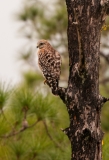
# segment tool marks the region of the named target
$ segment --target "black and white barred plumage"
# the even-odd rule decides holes
[[[61,58],[60,54],[56,51],[55,50],[50,44],[48,41],[44,40],[40,40],[37,44],[37,48],[39,48],[38,53],[38,63],[41,70],[45,78],[45,83],[47,83],[47,84],[51,89],[53,94],[58,94],[58,85],[60,77],[61,69]]]

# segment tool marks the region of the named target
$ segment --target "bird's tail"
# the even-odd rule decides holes
[[[47,80],[47,84],[51,89],[51,90],[54,95],[58,95],[58,80],[54,79],[55,80],[51,79],[53,80],[49,80],[49,83]]]

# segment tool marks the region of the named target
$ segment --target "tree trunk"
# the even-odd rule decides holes
[[[71,160],[102,160],[102,153],[101,149],[102,143],[103,133],[101,129],[100,122],[101,106],[107,101],[109,101],[109,98],[102,97],[99,93],[99,69],[100,41],[101,29],[109,10],[109,0],[66,0],[67,9],[68,13],[68,40],[69,62],[70,69],[69,72],[69,76],[68,87],[66,88],[58,87],[58,94],[65,104],[66,104],[70,120],[70,126],[62,131],[66,134],[71,142],[72,153],[71,156]]]
[[[70,119],[70,126],[63,131],[67,134],[71,142],[72,153],[71,156],[71,160],[102,160],[101,148],[103,135],[100,124],[100,119],[101,107],[102,103],[106,101],[107,99],[100,96],[99,93],[99,61],[100,45],[100,41],[101,29],[105,19],[106,15],[106,11],[108,7],[106,2],[98,0],[66,0],[67,9],[68,13],[68,42],[69,60],[69,64],[70,68],[69,75],[68,87],[65,92],[65,98],[61,92],[59,93],[61,98],[64,102],[66,104]]]

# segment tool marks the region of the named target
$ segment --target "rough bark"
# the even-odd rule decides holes
[[[68,38],[69,63],[70,68],[69,73],[68,87],[66,88],[58,87],[58,94],[65,104],[66,104],[69,116],[70,122],[70,126],[62,131],[68,136],[71,143],[72,152],[71,156],[71,160],[102,160],[102,153],[101,149],[103,134],[100,124],[100,120],[101,108],[104,103],[109,100],[109,98],[102,97],[99,93],[99,71],[100,41],[101,29],[105,21],[106,16],[109,12],[109,0],[66,0],[67,9],[68,13],[68,31],[67,29]]]
[[[101,160],[102,158],[101,146],[103,135],[100,124],[100,116],[102,104],[109,100],[99,95],[99,66],[100,44],[100,39],[101,29],[105,19],[109,4],[109,1],[104,0],[66,0],[67,9],[68,13],[68,40],[69,62],[70,69],[69,72],[69,78],[68,85],[67,89],[59,88],[59,93],[60,97],[66,105],[69,114],[70,122],[70,126],[63,131],[66,133],[70,140],[72,149],[71,160]]]

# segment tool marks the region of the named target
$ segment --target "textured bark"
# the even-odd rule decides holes
[[[70,140],[72,149],[71,160],[102,160],[101,149],[101,144],[103,136],[103,133],[101,129],[100,122],[100,118],[101,108],[102,104],[106,102],[109,99],[104,98],[99,95],[99,65],[100,43],[100,39],[101,29],[103,24],[105,20],[107,10],[109,5],[108,4],[109,2],[105,0],[66,0],[67,9],[68,13],[68,42],[69,60],[69,64],[70,68],[69,75],[68,88],[66,89],[59,88],[59,93],[60,97],[66,105],[69,114],[70,122],[70,126],[63,131],[66,133]]]

